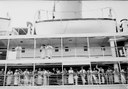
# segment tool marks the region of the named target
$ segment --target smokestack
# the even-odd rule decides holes
[[[54,17],[55,15],[55,19],[69,19],[78,18],[82,18],[82,12],[81,14],[82,8],[82,2],[80,1],[56,1],[54,4],[55,11],[54,9],[55,12]]]

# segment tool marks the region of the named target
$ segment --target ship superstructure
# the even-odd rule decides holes
[[[107,89],[127,89],[128,79],[128,46],[127,20],[123,20],[120,29],[117,23],[116,19],[111,16],[107,18],[82,18],[81,9],[81,5],[82,5],[81,1],[57,1],[55,4],[50,20],[49,18],[45,19],[40,19],[40,10],[38,14],[38,18],[34,24],[28,23],[28,28],[20,29],[13,29],[12,33],[5,35],[0,37],[0,50],[1,54],[0,56],[1,72],[0,82],[1,88],[34,88],[32,89],[39,88],[78,88],[85,89],[89,88],[91,89],[95,88],[100,89],[104,88]],[[59,14],[55,14],[58,10]],[[72,11],[74,13],[68,13]],[[53,84],[55,86],[49,86]]]

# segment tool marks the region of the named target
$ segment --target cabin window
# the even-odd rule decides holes
[[[84,46],[84,51],[88,51],[88,50],[87,46]]]
[[[69,51],[69,47],[65,47],[65,52],[68,52]]]
[[[101,46],[101,50],[104,51],[105,51],[105,46]]]
[[[12,48],[12,51],[15,51],[15,48]]]
[[[59,47],[55,47],[55,52],[59,52]]]
[[[25,53],[25,48],[22,48],[22,53]]]

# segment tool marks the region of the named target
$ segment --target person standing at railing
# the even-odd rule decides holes
[[[75,85],[78,85],[78,71],[76,69],[74,72],[74,77]]]
[[[1,69],[0,74],[0,86],[3,86],[4,78],[4,69]]]
[[[123,68],[120,73],[121,81],[122,84],[125,84],[126,83],[125,74],[126,73]]]
[[[29,72],[29,85],[31,85],[32,86],[34,81],[33,77],[33,73],[31,69]]]
[[[44,68],[43,70],[43,85],[47,85],[48,83],[48,73]]]
[[[18,70],[16,68],[14,75],[14,86],[18,86],[19,84],[19,80],[20,82],[19,77],[20,77],[19,74]]]
[[[52,54],[53,48],[52,46],[48,44],[46,47],[46,56],[49,60],[50,59],[52,58]]]
[[[86,82],[85,78],[86,74],[85,76],[86,72],[84,68],[83,70],[83,67],[81,67],[80,74],[82,82],[82,83],[84,86]]]
[[[37,85],[40,86],[43,84],[43,76],[42,78],[43,72],[42,73],[41,68],[39,68],[38,73],[37,81]]]
[[[96,68],[97,70],[98,68],[98,72],[99,84],[104,84],[105,83],[104,70],[101,66],[99,69],[97,65]]]
[[[99,76],[98,76],[98,71],[94,68],[92,72],[92,79],[93,79],[93,82],[94,84],[98,84],[98,78]],[[98,76],[98,77],[97,76]]]
[[[40,49],[41,54],[41,58],[44,59],[46,58],[46,46],[43,44]]]
[[[7,78],[6,85],[9,86],[12,84],[13,74],[13,73],[9,68],[9,71],[7,73]]]
[[[65,67],[63,70],[63,80],[64,84],[67,84],[68,80],[67,82],[67,71]]]
[[[90,67],[88,71],[87,69],[87,78],[88,84],[92,84],[93,83],[92,80],[92,70],[91,72]]]
[[[126,82],[128,85],[128,67],[127,65],[126,74]]]
[[[100,69],[101,73],[101,84],[104,84],[105,82],[105,76],[104,69],[102,68]]]
[[[34,81],[33,79],[34,83],[34,84],[38,85],[37,84],[38,73],[37,69],[35,69],[34,74]]]
[[[69,76],[68,77],[68,84],[74,84],[73,76],[74,72],[71,66],[70,69],[68,71]]]
[[[24,83],[24,75],[22,70],[20,69],[18,70],[20,75],[19,79],[20,81],[19,85],[23,85]]]
[[[24,85],[28,85],[29,81],[29,71],[26,69],[23,74],[24,74]]]
[[[109,67],[106,72],[106,76],[107,84],[113,84],[113,72]]]
[[[22,48],[21,46],[17,46],[15,49],[16,53],[16,58],[19,59],[21,58],[21,54]]]
[[[57,79],[56,77],[57,81],[57,84],[60,85],[61,85],[62,81],[60,77],[61,76],[62,77],[60,69],[57,68],[56,71],[56,75]]]
[[[113,74],[114,72],[114,82],[115,84],[119,84],[119,72],[117,68],[115,68]]]

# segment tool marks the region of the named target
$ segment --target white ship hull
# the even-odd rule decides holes
[[[87,33],[116,33],[116,21],[112,19],[98,18],[92,18],[88,19],[66,19],[60,20],[62,19],[56,20],[49,20],[36,22],[35,25],[37,35],[52,34],[72,34]]]
[[[72,85],[68,85],[62,86],[64,85],[58,86],[8,86],[10,87],[6,86],[0,88],[1,89],[127,89],[128,87],[128,85],[126,84],[120,85],[122,84],[117,84],[119,85],[76,85],[78,86]]]

